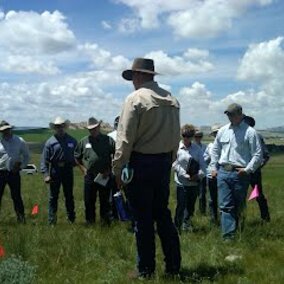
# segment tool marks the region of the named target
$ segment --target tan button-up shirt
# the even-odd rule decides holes
[[[132,93],[127,97],[120,117],[117,134],[116,149],[113,164],[113,171],[115,175],[120,175],[122,167],[129,162],[130,156],[133,151],[145,154],[153,154],[173,152],[175,157],[179,144],[180,134],[179,103],[169,92],[159,87],[156,82],[151,81],[144,84],[137,90]]]

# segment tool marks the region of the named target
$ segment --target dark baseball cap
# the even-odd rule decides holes
[[[233,104],[230,104],[224,112],[226,114],[241,114],[242,112],[242,106],[236,103],[231,103]]]

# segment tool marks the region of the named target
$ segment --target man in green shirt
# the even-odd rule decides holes
[[[111,171],[111,155],[113,155],[115,151],[115,145],[114,140],[110,137],[101,133],[100,132],[100,126],[101,122],[92,117],[88,121],[87,130],[88,128],[90,135],[83,138],[76,147],[74,155],[77,163],[84,176],[84,192],[85,216],[87,224],[93,224],[95,221],[95,215],[96,207],[95,207],[97,192],[99,193],[100,205],[100,216],[103,223],[109,224],[111,211],[109,199],[110,195],[110,188],[107,186]]]

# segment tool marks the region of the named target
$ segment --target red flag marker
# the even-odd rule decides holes
[[[256,184],[250,195],[248,199],[249,201],[257,198],[258,196],[259,198],[259,192],[257,184]]]
[[[39,208],[38,204],[35,204],[32,210],[31,215],[37,215],[39,212]]]
[[[5,251],[4,247],[0,245],[0,258],[5,256]]]

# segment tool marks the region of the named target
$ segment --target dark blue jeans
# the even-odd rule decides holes
[[[195,205],[199,192],[199,185],[193,186],[183,186],[177,185],[177,189],[176,187],[177,193],[177,203],[175,215],[175,224],[178,229],[180,229],[183,224],[184,223],[188,223],[190,219],[194,214],[195,209]]]
[[[251,183],[252,188],[254,188],[256,184],[257,185],[259,190],[259,197],[256,199],[258,203],[260,211],[261,217],[261,219],[268,221],[270,220],[270,216],[268,206],[267,200],[263,192],[262,183],[262,178],[261,169],[258,169],[255,173],[251,174],[250,185]]]
[[[218,197],[219,199],[219,206],[221,213],[221,225],[223,238],[233,238],[235,235],[237,229],[240,216],[245,206],[248,187],[250,181],[249,176],[239,176],[236,171],[226,171],[221,167],[218,172],[217,181],[219,193]]]
[[[68,219],[71,223],[75,221],[74,201],[73,192],[73,167],[63,168],[57,168],[53,167],[50,172],[51,180],[50,185],[49,206],[48,215],[48,219],[49,223],[56,223],[56,216],[58,205],[58,198],[61,184],[62,186],[65,199],[65,205]]]
[[[208,178],[208,185],[210,197],[209,202],[210,218],[213,223],[216,223],[218,220],[218,192],[217,179],[215,178]]]
[[[199,187],[199,210],[201,214],[205,214],[206,212],[207,203],[206,200],[206,191],[207,181],[205,176],[200,182]]]
[[[88,173],[84,178],[84,193],[85,213],[85,217],[87,224],[90,224],[95,223],[96,215],[96,205],[97,193],[99,193],[100,209],[100,213],[101,221],[106,224],[110,223],[111,214],[110,191],[110,187],[105,187],[98,184],[94,182],[95,175]]]
[[[177,273],[180,268],[180,264],[181,260],[179,239],[177,231],[172,221],[170,209],[168,209],[169,189],[171,166],[171,155],[167,154],[156,154],[156,155],[132,153],[130,165],[134,170],[134,177],[128,188],[128,196],[135,223],[135,233],[137,245],[138,257],[138,270],[141,275],[151,275],[155,270],[155,236],[154,223],[156,222],[157,228],[157,232],[160,238],[165,259],[167,273]]]
[[[23,201],[21,195],[21,181],[20,174],[18,173],[14,173],[7,171],[0,171],[0,204],[1,202],[5,186],[8,184],[10,188],[11,196],[14,205],[14,209],[17,215],[18,219],[18,220],[24,217],[24,208]]]

